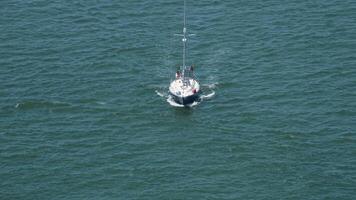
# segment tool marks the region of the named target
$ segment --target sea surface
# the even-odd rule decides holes
[[[275,0],[244,1],[240,0],[187,0],[187,29],[196,36],[189,37],[187,64],[195,64],[195,71],[204,91],[204,100],[188,108],[177,107],[167,102],[168,85],[182,62],[182,49],[181,38],[174,35],[182,32],[183,18],[183,0],[52,0],[0,0],[0,200],[17,199],[191,199],[274,199],[356,200],[356,0],[293,0],[289,1]]]

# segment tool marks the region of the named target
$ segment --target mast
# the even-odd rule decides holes
[[[184,0],[184,16],[183,33],[183,40],[182,38],[183,46],[183,59],[182,68],[181,70],[183,79],[184,79],[186,64],[185,66],[186,56],[186,44],[187,40],[186,35],[187,30],[186,27],[186,0]]]

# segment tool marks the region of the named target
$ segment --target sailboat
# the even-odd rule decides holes
[[[175,79],[171,82],[169,88],[169,92],[175,102],[185,106],[191,104],[199,99],[200,93],[201,93],[200,89],[200,85],[198,81],[195,77],[193,65],[189,66],[186,65],[186,55],[187,37],[191,35],[187,33],[186,22],[186,1],[184,0],[184,16],[183,33],[177,35],[182,36],[183,48],[183,61],[182,65],[175,75]]]

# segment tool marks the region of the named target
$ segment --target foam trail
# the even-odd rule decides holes
[[[201,102],[195,101],[193,103],[188,105],[189,107],[193,107],[199,104]]]
[[[156,94],[161,97],[166,97],[166,95],[162,93],[157,90],[155,90]]]
[[[204,99],[209,99],[213,97],[214,95],[215,97],[215,91],[213,91],[209,94],[205,95],[201,95],[201,98]]]

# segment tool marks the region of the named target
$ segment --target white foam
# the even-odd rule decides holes
[[[193,107],[198,105],[199,104],[201,103],[197,101],[195,101],[191,104],[188,104],[189,107]]]
[[[168,96],[164,94],[156,90],[155,89],[156,94],[161,97],[165,97]]]
[[[201,95],[201,98],[204,99],[210,99],[215,96],[215,91],[213,91],[209,94],[205,95]]]

